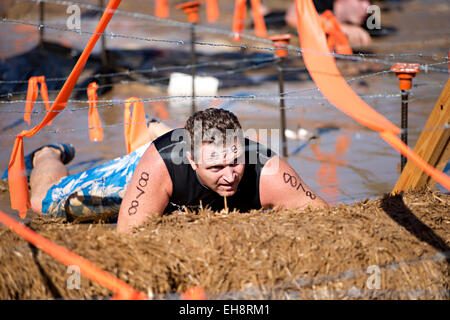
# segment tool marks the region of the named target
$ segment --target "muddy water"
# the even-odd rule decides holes
[[[318,91],[310,80],[285,82],[288,129],[295,130],[300,126],[316,134],[318,138],[310,141],[288,140],[289,162],[300,174],[310,187],[331,203],[350,202],[364,198],[373,198],[391,190],[397,180],[400,155],[382,140],[377,133],[366,129],[328,103]],[[399,29],[396,34],[382,38],[374,38],[371,46],[361,49],[385,56],[375,56],[383,62],[369,65],[365,62],[339,62],[339,66],[346,80],[362,74],[354,71],[366,69],[365,74],[389,69],[393,62],[402,61],[425,63],[441,62],[448,52],[450,23],[448,19],[450,5],[446,0],[431,1],[385,2],[384,7],[390,10],[382,12],[382,24]],[[104,128],[104,141],[99,143],[90,142],[88,137],[86,104],[70,102],[65,111],[55,118],[51,127],[46,127],[35,136],[24,140],[26,153],[44,144],[59,142],[70,142],[75,145],[77,152],[76,158],[68,167],[71,173],[75,173],[124,154],[126,149],[123,140],[123,104],[117,104],[99,109]],[[214,105],[229,109],[239,116],[245,129],[279,129],[278,85],[277,81],[265,81],[256,86],[235,86],[231,88],[219,88],[218,95],[227,96],[254,96],[245,100],[220,99],[214,101]],[[409,145],[414,145],[448,77],[448,73],[434,70],[427,73],[422,72],[415,78],[409,106]],[[351,86],[365,101],[395,124],[400,126],[400,100],[396,76],[388,73],[349,82]],[[189,41],[189,32],[175,27],[154,26],[150,23],[130,18],[115,16],[108,28],[109,32],[136,36]],[[1,104],[3,111],[0,118],[1,138],[0,168],[6,168],[14,141],[15,134],[30,127],[20,120],[25,103]],[[38,41],[38,30],[34,27],[20,25],[0,24],[0,32],[4,41],[0,41],[0,56],[4,58],[25,52],[33,47]],[[169,95],[164,87],[157,88],[135,83],[131,85],[121,85],[98,99],[125,99],[130,97],[151,98]],[[107,38],[108,48],[133,48],[152,47],[168,50],[189,50],[189,45],[111,38]],[[89,36],[46,29],[45,39],[82,49]],[[190,110],[189,101],[162,102],[171,114],[171,119],[164,122],[172,126],[181,126]],[[272,74],[276,80],[276,68],[272,66],[260,71],[247,72],[244,77],[256,80]],[[200,53],[211,54],[221,51],[233,52],[238,49],[223,46],[197,46]],[[229,38],[201,33],[198,40],[226,44],[233,44]],[[64,16],[55,14],[48,19],[47,23],[64,27]],[[86,30],[93,30],[97,19],[86,18],[81,22]],[[215,27],[229,28],[231,16],[229,12]],[[0,198],[0,209],[10,212],[8,200],[3,194]],[[145,103],[147,114],[155,115],[156,103]],[[32,115],[32,125],[38,124],[43,117],[43,112]],[[205,108],[211,104],[211,100],[198,100],[198,108]],[[289,57],[290,65],[300,67],[301,61],[295,57]],[[447,64],[439,64],[434,67],[444,72],[447,68]],[[133,1],[124,1],[126,10],[132,8]],[[10,99],[25,99],[25,95],[13,95]],[[27,21],[36,22],[36,17],[31,13]],[[43,104],[37,104],[34,110],[43,111]],[[175,12],[173,19],[184,20]],[[101,46],[97,45],[94,52],[99,52]]]

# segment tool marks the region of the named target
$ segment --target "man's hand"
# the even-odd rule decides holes
[[[340,25],[342,32],[346,35],[350,45],[358,46],[362,46],[369,45],[371,42],[371,38],[368,32],[359,26],[352,25],[343,23]]]
[[[149,216],[154,215],[161,216],[169,201],[170,196],[172,192],[172,182],[166,166],[163,160],[153,144],[151,144],[142,157],[134,172],[123,199],[120,209],[117,225],[117,231],[123,233],[131,231],[132,227],[137,227],[145,222]]]
[[[303,208],[310,205],[312,208],[328,207],[328,204],[307,186],[295,171],[288,163],[277,156],[274,156],[266,163],[261,173],[260,184],[260,200],[263,207],[273,207],[278,209],[291,208]]]

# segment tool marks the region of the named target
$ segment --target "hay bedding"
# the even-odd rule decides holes
[[[273,299],[382,298],[404,298],[449,299],[449,235],[450,225],[449,210],[450,196],[426,190],[395,197],[385,196],[376,200],[366,200],[350,205],[341,205],[325,210],[309,210],[299,212],[292,210],[240,213],[215,213],[205,210],[196,213],[178,214],[152,219],[129,235],[120,235],[108,224],[76,224],[62,219],[34,218],[29,225],[42,235],[88,259],[96,265],[125,281],[135,288],[152,294],[156,298],[173,298],[191,286],[200,286],[207,292],[208,298]],[[111,292],[81,276],[81,289],[68,289],[67,280],[71,275],[65,266],[29,244],[3,226],[0,231],[0,299],[86,299],[111,297]],[[370,265],[380,266],[380,281],[378,290],[368,288],[367,281],[371,275],[366,272]]]

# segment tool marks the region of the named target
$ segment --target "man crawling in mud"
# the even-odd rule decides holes
[[[116,216],[119,210],[117,225],[118,232],[127,232],[143,223],[152,215],[160,216],[186,207],[192,210],[204,206],[219,211],[226,207],[244,212],[254,209],[267,208],[283,208],[326,207],[327,203],[309,188],[289,164],[263,145],[244,137],[241,126],[236,116],[231,112],[221,109],[210,108],[196,113],[187,120],[185,127],[173,130],[159,123],[150,123],[149,130],[153,128],[154,140],[125,156],[110,161],[102,165],[74,175],[69,175],[65,166],[74,156],[74,147],[67,144],[49,145],[38,149],[25,158],[30,176],[31,198],[32,211],[49,216],[76,218],[80,220],[96,217]]]

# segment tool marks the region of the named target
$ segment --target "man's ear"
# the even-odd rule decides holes
[[[186,153],[187,159],[188,159],[191,166],[194,171],[196,171],[198,167],[196,163],[195,163],[191,153],[192,152],[188,151]]]

